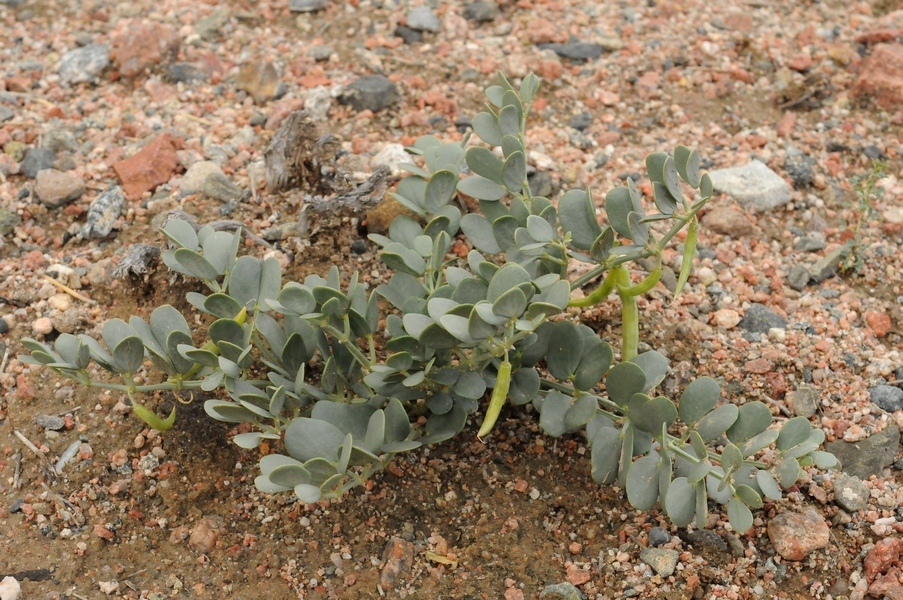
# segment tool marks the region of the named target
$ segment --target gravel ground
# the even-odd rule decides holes
[[[11,598],[167,597],[430,598],[903,598],[900,429],[903,425],[900,136],[903,116],[903,12],[897,0],[865,2],[500,0],[469,3],[311,0],[205,3],[0,0],[0,418],[0,579],[0,597]],[[61,332],[96,332],[109,316],[145,315],[166,301],[184,309],[186,285],[156,270],[119,280],[112,272],[133,242],[161,243],[155,227],[166,210],[182,209],[204,222],[234,218],[263,236],[297,219],[300,195],[267,189],[263,158],[268,142],[285,116],[302,107],[340,140],[343,168],[361,180],[381,164],[398,164],[397,148],[426,133],[459,140],[498,69],[516,79],[533,70],[545,80],[528,132],[534,183],[548,191],[591,186],[599,197],[628,177],[651,190],[641,172],[644,155],[683,144],[698,148],[708,169],[754,168],[754,178],[717,173],[718,193],[702,219],[696,271],[678,302],[660,285],[642,300],[641,341],[671,358],[673,371],[663,386],[671,394],[700,374],[718,378],[729,401],[765,400],[778,418],[809,416],[847,467],[844,474],[813,472],[779,503],[766,503],[748,534],[737,535],[717,512],[705,531],[678,531],[656,510],[644,515],[631,510],[619,490],[593,484],[583,438],[544,439],[530,414],[507,410],[490,444],[478,443],[471,425],[460,439],[398,459],[380,478],[339,502],[304,507],[291,498],[260,495],[253,487],[257,458],[228,441],[238,431],[208,420],[197,401],[182,410],[175,430],[161,436],[145,429],[118,395],[78,389],[17,361],[22,336],[52,339]],[[289,237],[275,251],[295,279],[335,264],[375,285],[387,278],[362,234],[352,222],[340,230],[320,232],[306,247]],[[855,184],[875,158],[889,162],[880,197],[862,223],[858,270],[837,272],[857,218]],[[573,313],[610,338],[619,334],[616,306]],[[370,231],[386,226],[388,207],[366,217]],[[167,412],[174,398],[159,396],[157,405]],[[681,257],[673,250],[665,259],[674,268]]]

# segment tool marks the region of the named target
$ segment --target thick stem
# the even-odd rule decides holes
[[[626,362],[632,360],[637,354],[639,334],[638,333],[638,324],[639,318],[637,301],[636,297],[628,294],[618,292],[622,305],[622,353],[621,360]],[[629,273],[626,268],[620,266],[617,268],[616,285],[626,287],[630,285]]]

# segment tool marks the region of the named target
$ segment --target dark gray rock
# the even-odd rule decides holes
[[[438,32],[441,28],[441,22],[429,6],[421,5],[410,10],[407,15],[407,26],[416,31]]]
[[[537,170],[528,174],[528,182],[531,192],[534,196],[551,197],[553,189],[551,176],[546,172]]]
[[[814,252],[822,250],[826,247],[826,242],[823,235],[815,234],[810,234],[799,239],[794,245],[794,250],[801,252]]]
[[[397,86],[383,75],[367,75],[360,78],[348,86],[339,98],[340,102],[350,106],[357,111],[369,110],[376,112],[399,102],[401,98]]]
[[[9,326],[5,319],[0,318],[0,334],[4,334],[8,332],[9,328]],[[5,353],[5,349],[4,347],[4,351]]]
[[[571,40],[565,43],[542,43],[538,44],[538,48],[551,50],[561,57],[570,59],[576,61],[590,61],[598,59],[601,55],[604,49],[601,45],[592,43],[580,42]]]
[[[671,541],[671,535],[669,531],[662,527],[653,527],[649,532],[649,544],[652,546],[659,546],[667,543]]]
[[[540,600],[585,600],[586,596],[580,590],[570,583],[560,583],[546,586],[540,594]]]
[[[57,70],[63,83],[71,85],[81,83],[95,83],[101,74],[110,64],[109,51],[109,46],[105,44],[90,44],[83,47],[66,52],[61,58],[57,66]]]
[[[807,286],[810,280],[810,271],[804,266],[796,263],[790,270],[787,278],[789,286],[794,290],[801,291]]]
[[[791,201],[791,188],[784,179],[760,161],[754,160],[743,166],[714,170],[709,172],[715,190],[729,195],[746,207],[758,211],[764,211],[778,207]]]
[[[697,550],[704,550],[712,553],[725,555],[729,553],[729,546],[718,534],[710,530],[697,530],[692,532],[680,531],[678,535],[687,543],[697,548]]]
[[[330,0],[290,0],[289,5],[290,12],[299,12],[304,13],[315,12],[324,9],[328,4]]]
[[[593,121],[593,115],[590,111],[585,111],[572,116],[569,123],[571,127],[579,131],[583,131],[591,125]]]
[[[86,221],[81,233],[84,238],[105,238],[111,233],[116,222],[120,215],[126,199],[121,186],[113,186],[105,191],[93,200],[88,210]]]
[[[794,149],[788,148],[784,165],[784,169],[790,177],[793,182],[794,188],[799,189],[807,187],[812,184],[813,176],[813,171],[812,166],[815,161],[798,150]]]
[[[195,64],[187,62],[180,62],[171,64],[167,68],[167,76],[169,80],[175,83],[187,83],[202,82],[208,79],[207,73],[199,66]]]
[[[25,176],[29,178],[34,179],[39,171],[46,169],[52,168],[57,158],[56,152],[49,148],[31,148],[27,150],[21,165],[22,171]]]
[[[350,249],[353,254],[359,255],[364,253],[367,249],[367,245],[365,240],[361,239],[358,239],[351,243]]]
[[[739,324],[740,328],[748,332],[767,334],[771,328],[779,328],[783,329],[787,327],[787,321],[782,317],[766,306],[758,303],[753,303],[744,315]]]
[[[468,20],[475,21],[479,23],[494,21],[499,14],[499,9],[497,3],[492,0],[483,0],[481,1],[471,2],[464,7],[463,14],[464,18]]]
[[[34,418],[36,424],[41,427],[48,430],[57,431],[61,430],[65,425],[65,420],[61,417],[54,415],[36,415]]]
[[[903,409],[903,389],[894,386],[884,385],[879,385],[869,389],[870,398],[872,402],[885,411],[892,412]]]
[[[398,25],[394,31],[394,35],[403,39],[404,43],[409,45],[421,42],[423,40],[423,36],[421,33],[403,25]]]
[[[207,196],[224,203],[230,204],[239,202],[242,198],[244,194],[243,190],[229,179],[226,175],[220,172],[214,172],[207,175],[202,188],[203,193]]]
[[[0,207],[0,236],[5,236],[11,234],[14,230],[22,221],[22,217],[16,213],[4,207]]]
[[[79,146],[78,142],[75,136],[71,131],[60,129],[53,129],[42,135],[41,146],[44,148],[48,148],[56,152],[68,151],[69,152],[74,152],[78,150]]]
[[[868,505],[868,501],[870,497],[870,491],[863,481],[858,478],[845,473],[838,473],[834,479],[834,500],[836,504],[845,510],[852,512],[864,509]]]
[[[122,278],[132,275],[142,275],[148,273],[159,259],[161,252],[157,246],[141,243],[130,245],[123,257],[112,272],[113,277]]]
[[[897,426],[893,424],[881,431],[873,434],[864,440],[857,442],[834,441],[826,444],[826,450],[834,454],[841,462],[843,472],[866,481],[871,475],[880,476],[881,472],[893,462],[895,456],[900,449],[900,432]]]
[[[673,574],[677,564],[679,553],[675,550],[671,549],[647,548],[640,553],[640,559],[654,570],[659,575],[663,577],[668,577]]]
[[[837,248],[827,254],[814,265],[810,270],[811,281],[815,283],[820,283],[836,275],[839,269],[841,263],[849,254],[850,248],[845,245]]]

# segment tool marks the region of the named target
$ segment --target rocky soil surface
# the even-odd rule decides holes
[[[903,426],[901,126],[903,122],[903,5],[897,0],[847,1],[478,0],[467,2],[388,0],[134,1],[0,0],[0,467],[0,598],[506,598],[903,598],[903,463],[899,435]],[[208,419],[198,401],[181,408],[176,428],[163,435],[145,428],[119,394],[85,390],[17,360],[23,336],[52,341],[59,333],[98,333],[106,318],[143,315],[165,302],[189,312],[183,294],[195,288],[154,264],[121,270],[132,243],[163,244],[157,228],[167,211],[181,209],[201,222],[234,220],[275,247],[248,242],[247,252],[273,252],[294,279],[336,265],[374,286],[388,277],[365,233],[384,230],[395,210],[387,201],[363,218],[298,232],[303,192],[268,176],[264,153],[283,119],[300,108],[334,139],[335,166],[359,183],[383,165],[396,177],[405,146],[424,133],[461,140],[499,69],[515,80],[534,70],[544,82],[528,129],[532,186],[551,197],[571,187],[592,187],[598,198],[630,176],[649,195],[642,157],[681,144],[698,148],[718,190],[702,219],[696,268],[682,296],[673,304],[667,278],[641,302],[641,342],[670,357],[669,395],[700,374],[718,378],[730,403],[763,400],[780,420],[800,414],[824,430],[844,472],[812,472],[779,503],[767,502],[748,533],[736,534],[717,511],[703,530],[678,530],[657,510],[638,514],[619,491],[592,483],[584,438],[545,438],[528,412],[506,409],[492,439],[479,443],[474,423],[456,440],[397,459],[383,475],[339,502],[303,506],[292,497],[262,495],[253,486],[258,456],[229,442],[237,430]],[[612,340],[620,333],[616,306],[573,313]],[[856,188],[876,159],[888,164],[877,185],[884,193],[863,206]],[[177,399],[162,394],[147,402],[166,414]],[[675,249],[665,259],[675,269],[681,258]],[[308,184],[330,175],[314,168]]]

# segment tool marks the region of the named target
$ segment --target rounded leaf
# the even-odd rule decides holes
[[[633,507],[639,510],[647,511],[653,508],[658,498],[659,492],[658,472],[660,466],[658,457],[653,455],[647,455],[632,463],[626,479],[626,488],[628,500]]]
[[[685,477],[677,477],[671,482],[664,500],[664,504],[665,510],[669,518],[679,527],[685,527],[691,523],[695,514],[696,492],[695,487],[689,483]]]
[[[780,450],[786,450],[804,442],[810,437],[811,425],[806,417],[798,416],[791,419],[784,423],[779,433],[776,443],[776,447]]]
[[[733,425],[736,420],[739,413],[738,407],[732,404],[726,404],[718,407],[709,413],[698,422],[695,428],[705,442],[711,441],[719,437]]]
[[[591,451],[592,477],[597,483],[605,485],[612,483],[617,476],[618,468],[618,461],[620,454],[622,441],[618,430],[610,427],[601,427],[596,432],[591,441],[592,445]]]
[[[738,498],[734,498],[729,501],[727,508],[727,515],[732,528],[739,534],[746,533],[752,527],[753,521],[753,517],[749,507]]]
[[[448,203],[455,196],[458,179],[458,175],[448,170],[440,170],[432,174],[426,188],[425,195],[425,209],[431,214],[436,212]]]
[[[720,393],[720,388],[716,381],[710,377],[700,377],[689,384],[685,389],[680,399],[678,413],[682,421],[689,425],[693,425],[705,416],[716,406]]]
[[[634,401],[630,402],[629,418],[636,428],[654,436],[660,436],[663,426],[668,427],[677,419],[677,410],[670,398],[659,396],[638,404],[634,410]]]
[[[764,403],[757,401],[753,401],[740,406],[737,418],[733,425],[727,430],[727,436],[730,441],[737,443],[745,441],[765,431],[772,424],[772,416],[770,411]]]
[[[611,368],[606,379],[606,388],[609,398],[621,407],[626,407],[633,395],[642,392],[645,386],[646,381],[646,377],[644,372],[640,366],[632,362],[625,362],[618,364]]]
[[[503,161],[490,150],[486,148],[478,146],[473,146],[467,150],[465,157],[468,167],[476,174],[500,184],[503,184],[502,171],[504,165]]]

